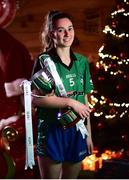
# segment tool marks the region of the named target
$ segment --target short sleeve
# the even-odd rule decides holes
[[[42,58],[42,54],[38,56],[35,60],[32,72],[32,76],[37,72],[41,70],[42,69],[44,65],[43,64],[44,59]]]

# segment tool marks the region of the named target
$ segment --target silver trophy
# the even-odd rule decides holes
[[[50,93],[51,93],[51,92],[55,87],[55,82],[50,72],[44,67],[44,68],[40,70],[33,75],[31,79],[31,84],[33,90],[33,88],[37,88],[37,89],[42,91],[47,94]]]

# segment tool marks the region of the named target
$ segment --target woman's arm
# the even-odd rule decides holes
[[[90,113],[89,116],[87,118],[87,127],[89,135],[90,137],[91,135],[91,128],[90,117]],[[89,106],[88,103],[88,97],[87,96],[89,95],[85,95],[85,101],[87,106]]]
[[[80,115],[81,118],[87,118],[89,116],[90,110],[88,106],[81,103],[80,102],[70,98],[66,97],[59,97],[55,96],[53,93],[46,96],[40,97],[34,97],[33,95],[32,100],[32,102],[34,106],[44,107],[55,108],[65,108],[69,107],[73,109],[78,115]],[[35,92],[37,91],[33,92],[35,94],[38,92]]]
[[[91,131],[90,115],[89,113],[89,116],[87,118],[87,126],[86,124],[89,135],[87,138],[88,149],[91,154],[93,150],[92,134]],[[85,96],[85,101],[88,107],[88,98],[86,94]]]

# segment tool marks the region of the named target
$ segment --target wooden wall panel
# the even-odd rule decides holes
[[[79,40],[79,46],[75,48],[78,51],[84,54],[90,56],[92,55],[96,58],[94,59],[96,62],[98,50],[102,42],[102,35],[103,33],[101,31],[103,27],[105,22],[105,18],[109,15],[112,8],[115,3],[115,0],[102,1],[100,0],[88,0],[90,1],[84,0],[34,0],[36,1],[28,0],[19,0],[18,3],[18,7],[15,19],[13,21],[8,27],[6,27],[7,31],[9,32],[25,45],[27,47],[34,57],[39,53],[41,48],[40,43],[39,37],[40,31],[45,13],[50,10],[53,9],[60,9],[65,11],[69,13],[74,17],[75,21],[76,33]],[[97,34],[87,33],[85,29],[85,12],[89,9],[96,10],[100,11],[100,19],[101,23],[100,32]]]

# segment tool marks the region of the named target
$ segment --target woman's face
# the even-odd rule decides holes
[[[67,18],[61,18],[63,19],[59,19],[55,22],[54,26],[54,30],[52,32],[52,38],[56,47],[62,47],[60,48],[69,47],[72,45],[74,38],[74,30],[72,22]]]

